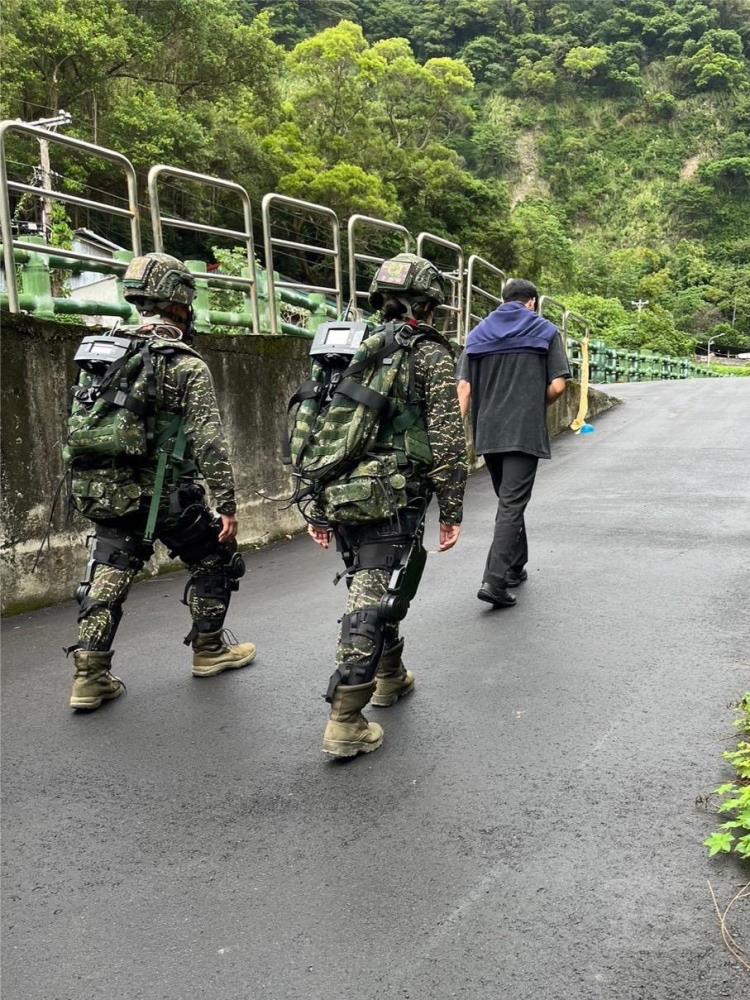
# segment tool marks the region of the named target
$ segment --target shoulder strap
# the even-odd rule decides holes
[[[358,362],[352,363],[344,372],[342,376],[342,380],[358,374],[377,363],[381,360],[405,348],[405,345],[399,342],[396,338],[396,328],[394,323],[388,323],[385,327],[384,345],[368,357]]]
[[[155,429],[157,400],[156,381],[149,342],[145,342],[140,349],[143,360],[143,368],[146,381],[146,407],[145,414],[146,436],[147,444],[153,441]]]
[[[325,391],[326,383],[310,379],[302,383],[290,399],[287,410],[287,425],[289,415],[294,407],[307,400],[317,398]],[[287,426],[282,429],[281,442],[281,459],[283,464],[292,465],[291,438]],[[312,432],[312,426],[299,448],[300,453],[306,446]]]
[[[180,462],[184,456],[186,445],[186,439],[183,420],[181,415],[176,415],[156,438],[155,445],[160,449],[155,476],[153,493],[150,504],[144,536],[144,540],[151,541],[153,538],[166,476],[167,464],[170,458]],[[176,437],[171,453],[165,447],[167,443],[176,433]]]

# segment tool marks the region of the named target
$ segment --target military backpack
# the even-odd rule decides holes
[[[151,515],[159,502],[168,465],[184,465],[185,441],[180,414],[159,413],[155,355],[183,352],[198,356],[196,352],[182,341],[160,336],[158,326],[139,336],[141,329],[119,336],[115,333],[85,336],[74,358],[81,370],[74,388],[64,458],[71,475],[71,501],[74,508],[92,520],[111,520],[126,516],[140,509],[143,490],[138,470],[156,461]]]
[[[407,477],[413,472],[424,472],[432,465],[432,455],[422,410],[415,396],[410,354],[419,342],[440,337],[431,327],[389,322],[373,331],[364,324],[324,324],[317,333],[311,353],[313,361],[309,380],[302,384],[289,403],[289,410],[297,409],[284,455],[298,481],[296,499],[304,513],[309,509],[312,520],[321,519],[330,524],[357,524],[393,518],[407,505]],[[332,329],[340,332],[340,345],[330,344]],[[351,334],[345,343],[347,328]]]

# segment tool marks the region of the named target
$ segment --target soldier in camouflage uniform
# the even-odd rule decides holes
[[[437,497],[440,519],[440,552],[452,548],[459,539],[467,465],[466,441],[455,389],[455,365],[449,344],[431,325],[435,308],[444,301],[443,278],[431,262],[411,254],[399,254],[394,263],[410,263],[420,279],[420,290],[397,292],[379,287],[377,277],[370,290],[370,305],[382,311],[384,322],[404,323],[418,339],[408,356],[403,375],[408,402],[418,407],[432,454],[432,465],[427,470],[406,466],[407,508],[399,512],[397,525],[391,520],[359,525],[311,525],[308,532],[321,547],[328,548],[334,537],[345,563],[349,590],[336,657],[336,666],[326,695],[332,707],[323,742],[323,751],[334,757],[347,757],[377,749],[383,741],[383,728],[360,714],[370,700],[374,706],[389,707],[414,689],[414,675],[403,663],[398,621],[386,620],[380,612],[381,602],[388,592],[392,569],[408,548],[416,548],[422,556],[423,514],[433,495]],[[399,468],[405,467],[400,454]]]
[[[152,361],[157,425],[181,417],[185,448],[181,459],[173,457],[169,488],[162,490],[153,535],[185,563],[191,576],[184,595],[194,624],[184,643],[193,645],[193,676],[207,677],[251,663],[256,651],[253,644],[226,644],[223,627],[231,593],[245,569],[235,541],[237,526],[234,481],[211,375],[205,361],[187,344],[192,336],[192,303],[195,293],[194,279],[183,263],[168,255],[154,253],[132,260],[123,278],[125,298],[140,311],[145,322],[136,329],[117,330],[117,336],[132,336],[148,343]],[[123,681],[111,673],[112,644],[122,613],[122,607],[134,578],[153,554],[153,541],[146,530],[157,474],[156,450],[140,461],[97,470],[95,461],[74,462],[72,473],[73,505],[93,520],[95,531],[89,538],[90,554],[86,577],[76,594],[80,606],[78,643],[69,649],[74,653],[75,671],[70,707],[91,710],[125,692]],[[207,482],[218,514],[210,511],[198,475]],[[72,429],[83,410],[74,403],[70,425]]]

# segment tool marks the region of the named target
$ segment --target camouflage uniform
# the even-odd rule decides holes
[[[167,255],[154,253],[133,259],[123,277],[124,297],[150,318],[135,330],[118,331],[112,342],[106,338],[81,348],[83,375],[75,389],[66,452],[71,463],[73,504],[95,524],[86,576],[75,594],[80,606],[78,643],[68,651],[74,651],[76,670],[70,706],[90,710],[125,691],[122,682],[110,672],[112,645],[132,581],[152,555],[154,539],[162,540],[173,557],[179,557],[191,572],[183,600],[188,606],[194,624],[184,642],[193,646],[193,675],[205,677],[248,664],[256,656],[253,644],[226,645],[222,628],[230,598],[245,570],[234,540],[219,543],[222,522],[209,509],[199,477],[205,479],[219,514],[232,518],[236,512],[234,481],[211,375],[205,361],[188,345],[192,330],[192,303],[195,292],[194,279],[183,263]],[[153,526],[148,522],[155,491],[161,495]],[[132,337],[140,343],[135,353],[119,340]],[[159,472],[159,455],[170,456],[163,467],[164,481]],[[102,361],[108,353],[117,360],[105,368]]]
[[[424,477],[411,476],[407,480],[407,495],[417,512],[435,494],[438,500],[441,523],[460,524],[462,520],[464,491],[467,473],[467,459],[464,430],[456,395],[453,357],[447,344],[430,340],[421,342],[414,350],[407,363],[413,366],[413,381],[416,397],[424,416],[433,457],[433,469]],[[359,569],[348,578],[349,588],[344,621],[351,615],[378,604],[387,591],[390,573],[387,569]],[[365,668],[376,651],[373,641],[361,636],[346,638],[344,627],[339,638],[336,656],[337,668]],[[335,531],[339,550],[346,554],[364,538],[393,533],[392,527],[388,524],[349,528],[337,527]],[[404,642],[400,641],[398,623],[389,623],[384,627],[383,648],[386,655],[401,651]],[[406,531],[399,551],[411,541],[410,532]],[[406,366],[399,377],[409,380]],[[355,676],[365,678],[355,669]]]
[[[192,460],[208,485],[219,514],[233,515],[236,511],[234,480],[210,371],[204,361],[196,356],[177,353],[170,356],[154,355],[154,368],[159,391],[157,405],[160,413],[181,414],[188,447],[187,458]],[[134,578],[153,553],[153,545],[143,539],[148,509],[153,491],[157,460],[153,457],[133,468],[133,479],[142,490],[142,507],[136,514],[113,522],[97,523],[92,542],[92,552],[98,540],[124,536],[128,538],[128,566],[114,566],[97,562],[80,618],[78,646],[83,649],[107,651],[111,646],[124,602]],[[162,496],[155,535],[186,563],[194,585],[206,578],[221,576],[223,556],[211,552],[195,560],[180,542],[177,512],[169,513],[169,496]],[[228,601],[222,598],[199,596],[201,588],[193,586],[187,603],[194,623],[211,622],[213,631],[222,627]],[[158,335],[169,331],[156,324],[135,330],[133,335],[146,336],[152,331]]]

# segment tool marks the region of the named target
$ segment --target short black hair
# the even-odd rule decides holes
[[[531,299],[538,301],[539,295],[537,288],[531,281],[524,279],[512,278],[506,281],[502,291],[502,298],[504,302],[521,302],[525,303]]]

